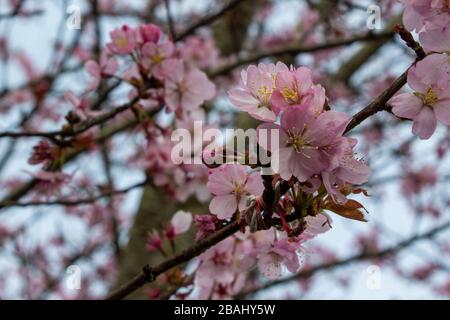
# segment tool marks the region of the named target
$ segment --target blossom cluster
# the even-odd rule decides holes
[[[180,115],[193,110],[198,107],[206,100],[212,99],[215,95],[215,85],[207,78],[206,74],[193,65],[178,57],[184,51],[178,52],[174,43],[163,35],[157,25],[149,24],[133,28],[126,25],[114,30],[110,33],[111,41],[106,47],[99,64],[93,61],[89,61],[86,66],[88,71],[93,77],[91,88],[96,88],[102,75],[113,76],[118,66],[114,59],[118,56],[130,56],[134,63],[128,67],[124,79],[133,85],[137,91],[135,95],[146,96],[147,100],[164,101],[168,111],[176,112]],[[148,86],[148,82],[157,84]]]
[[[275,64],[261,64],[257,66],[251,66],[241,73],[241,82],[238,88],[230,90],[229,94],[230,100],[235,106],[257,119],[265,122],[258,127],[258,143],[265,149],[277,155],[272,163],[273,172],[285,180],[293,179],[306,186],[309,193],[317,192],[322,184],[333,199],[338,202],[346,203],[345,189],[349,186],[366,182],[370,173],[368,166],[355,156],[354,150],[357,140],[342,136],[350,120],[346,113],[335,111],[327,110],[325,90],[321,85],[313,82],[312,71],[306,67],[290,68],[280,62]],[[277,130],[279,139],[274,150],[263,132],[269,130]]]
[[[402,1],[406,7],[402,18],[406,28],[419,34],[419,41],[428,54],[423,60],[416,63],[408,72],[407,81],[413,92],[400,94],[391,99],[392,112],[399,117],[413,120],[413,133],[423,139],[431,138],[436,129],[438,121],[448,126],[450,125],[450,10],[450,2],[442,0],[430,0],[426,1],[416,0],[414,1]]]
[[[170,158],[171,147],[170,136],[171,127],[163,128],[157,125],[147,116],[147,112],[157,112],[163,110],[176,116],[175,127],[191,128],[194,120],[204,121],[204,111],[200,107],[207,100],[214,99],[216,92],[215,85],[200,68],[217,62],[217,53],[209,41],[192,37],[184,43],[177,46],[155,24],[147,24],[136,27],[125,25],[110,31],[110,40],[103,49],[98,59],[88,59],[85,64],[85,69],[89,77],[83,93],[65,92],[64,97],[72,109],[66,117],[69,126],[76,126],[102,116],[105,111],[92,108],[95,93],[103,91],[115,86],[114,81],[130,88],[128,95],[130,101],[137,101],[129,108],[134,112],[146,134],[146,145],[137,145],[136,152],[129,156],[129,163],[150,172],[154,184],[164,189],[182,203],[192,194],[196,194],[199,200],[205,201],[210,197],[205,187],[208,168],[199,166],[175,165]],[[64,151],[47,140],[42,140],[34,148],[29,161],[32,165],[42,164],[43,168],[35,177],[40,181],[42,177],[59,174],[45,171],[51,164],[63,160]],[[92,137],[97,127],[88,132],[74,137],[68,146],[76,147],[92,144]],[[204,53],[209,59],[195,54],[195,49],[205,49]],[[64,179],[65,184],[71,179]]]
[[[302,246],[304,242],[330,229],[330,218],[323,213],[313,217],[306,218],[305,229],[301,236],[294,238],[287,237],[285,233],[277,232],[273,230],[265,230],[254,233],[240,233],[223,241],[199,256],[199,265],[195,275],[193,296],[202,299],[212,298],[217,299],[229,299],[240,293],[246,284],[246,273],[256,266],[260,273],[269,279],[275,279],[281,277],[285,270],[295,274],[303,265],[307,250]]]

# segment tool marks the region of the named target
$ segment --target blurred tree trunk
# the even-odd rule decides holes
[[[119,264],[118,284],[122,284],[128,281],[141,271],[143,266],[147,264],[154,265],[165,259],[159,252],[149,253],[146,249],[146,240],[148,232],[154,228],[160,230],[161,225],[166,225],[170,220],[173,214],[179,209],[195,213],[204,213],[207,209],[206,205],[200,203],[193,197],[183,204],[178,203],[161,188],[155,188],[146,186],[142,195],[140,206],[136,215],[133,225],[130,230],[128,245],[124,249]],[[182,249],[192,243],[192,234],[186,234],[177,239],[177,250]],[[127,298],[134,299],[142,299],[146,297],[144,290],[138,290]]]

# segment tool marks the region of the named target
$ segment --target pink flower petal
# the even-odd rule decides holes
[[[237,207],[236,195],[230,194],[228,195],[223,195],[214,197],[211,202],[209,206],[211,213],[215,214],[220,219],[230,219],[236,211]]]
[[[247,182],[245,187],[248,192],[253,195],[258,196],[262,194],[264,190],[264,187],[263,182],[261,176],[259,172],[254,172],[248,177]]]
[[[394,96],[388,103],[393,106],[392,111],[396,116],[408,119],[414,119],[419,113],[423,107],[423,103],[421,99],[413,94],[408,93],[405,93]]]
[[[216,169],[209,175],[207,185],[208,190],[215,195],[225,195],[230,193],[234,190],[234,186],[233,185],[232,180],[227,177],[222,168],[217,168],[219,169]]]
[[[171,220],[171,224],[174,228],[175,232],[175,234],[181,234],[186,232],[190,228],[192,221],[192,217],[191,213],[180,210],[175,213]]]
[[[413,126],[412,131],[415,135],[418,135],[422,139],[427,139],[431,137],[434,132],[436,128],[437,122],[436,117],[432,109],[426,107],[422,108],[421,112],[414,118],[414,122]]]
[[[440,101],[435,104],[434,109],[437,120],[441,122],[446,125],[450,125],[450,99],[446,99]]]

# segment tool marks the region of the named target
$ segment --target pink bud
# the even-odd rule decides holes
[[[141,25],[139,28],[139,37],[140,37],[139,41],[142,43],[151,42],[156,43],[160,40],[161,31],[159,27],[153,24],[147,24],[145,25]]]

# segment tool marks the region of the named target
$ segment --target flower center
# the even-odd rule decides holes
[[[292,135],[289,137],[288,144],[289,145],[291,145],[297,153],[301,153],[302,150],[305,146],[307,144],[303,137],[299,135]]]
[[[155,64],[159,64],[160,63],[164,60],[164,56],[158,53],[158,54],[155,55],[151,57],[151,61]]]
[[[123,35],[119,37],[118,38],[116,41],[117,46],[121,49],[123,49],[127,46],[128,42],[128,40],[125,35]]]
[[[436,103],[438,101],[438,97],[435,91],[430,87],[427,92],[426,94],[418,93],[415,94],[420,97],[425,105],[431,107],[433,107]]]
[[[181,93],[185,93],[189,91],[189,87],[187,83],[183,82],[182,82],[178,84],[178,91]]]
[[[265,85],[258,87],[257,93],[259,98],[262,103],[261,107],[270,105],[269,104],[269,100],[272,93],[273,89],[269,88]]]
[[[234,192],[236,195],[240,195],[244,193],[245,193],[245,186],[241,184],[235,183],[234,184]]]
[[[224,253],[220,253],[216,251],[212,259],[215,265],[226,265],[228,260],[227,257],[228,256]]]
[[[281,93],[284,98],[286,102],[290,103],[294,103],[298,101],[298,93],[294,90],[292,88],[286,87],[281,90]]]

